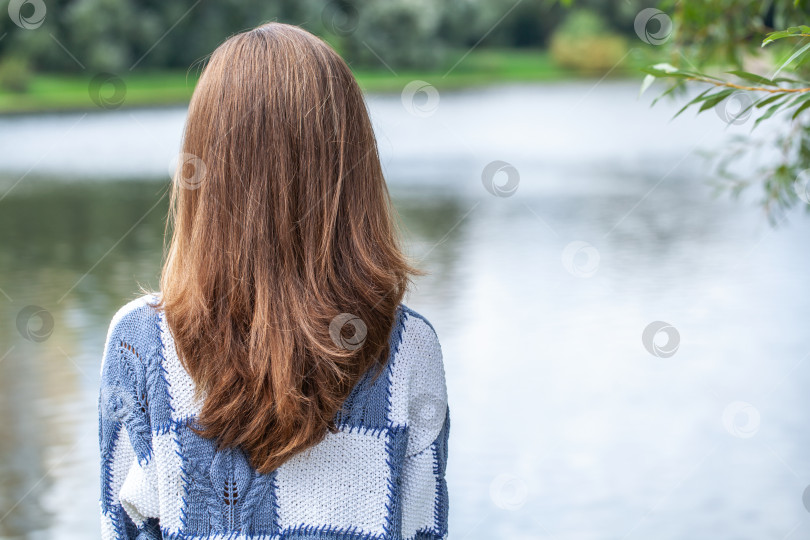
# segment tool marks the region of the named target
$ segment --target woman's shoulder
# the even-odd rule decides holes
[[[400,314],[392,343],[394,364],[407,364],[408,371],[425,371],[443,379],[443,365],[441,345],[435,328],[425,316],[410,308],[404,304],[400,304]]]
[[[400,308],[400,317],[392,356],[390,400],[391,419],[395,425],[406,425],[411,430],[408,445],[408,455],[412,455],[421,451],[435,441],[445,422],[448,400],[442,351],[438,336],[433,326],[425,316],[402,304]]]
[[[129,301],[118,309],[113,316],[111,322],[111,327],[125,326],[141,322],[147,318],[152,318],[157,314],[156,306],[159,301],[159,293],[147,293]]]
[[[399,306],[400,311],[406,320],[410,320],[412,326],[420,328],[424,331],[429,331],[435,334],[435,329],[431,322],[422,314],[411,308],[402,302]]]
[[[160,296],[156,293],[149,293],[129,301],[118,309],[113,316],[109,325],[105,346],[106,351],[112,346],[128,346],[132,348],[142,348],[159,339],[158,314],[157,304]]]
[[[400,313],[397,330],[400,341],[398,349],[402,348],[404,342],[408,351],[412,346],[418,349],[427,350],[440,348],[438,335],[432,323],[423,315],[404,304],[400,304],[399,309]]]

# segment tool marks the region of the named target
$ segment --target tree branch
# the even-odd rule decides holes
[[[686,77],[685,80],[697,81],[712,84],[716,86],[732,88],[741,90],[765,92],[770,93],[804,93],[810,91],[810,87],[794,88],[784,88],[778,87],[774,88],[760,87],[756,87],[740,85],[725,81],[718,81],[706,78],[698,77]]]

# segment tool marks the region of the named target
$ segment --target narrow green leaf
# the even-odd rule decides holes
[[[648,73],[644,78],[641,85],[639,93],[640,98],[646,90],[653,84],[656,79],[656,77]]]
[[[782,64],[778,70],[774,73],[774,77],[777,75],[794,60],[803,55],[806,51],[810,49],[810,43],[807,43],[798,51],[792,55],[791,55],[789,59]]]
[[[793,107],[802,103],[810,99],[810,92],[806,92],[800,94],[791,101],[787,106],[792,107]]]
[[[776,103],[769,108],[765,113],[756,120],[752,130],[758,126],[761,122],[771,117],[775,113],[782,107],[782,103]]]
[[[718,94],[724,92],[733,93],[733,90],[729,89],[725,89],[713,94],[708,94],[699,96],[695,98],[695,103],[705,101],[711,99],[717,95]],[[710,87],[710,90],[716,88],[714,87]]]
[[[672,78],[684,78],[692,76],[680,71],[668,71],[657,69],[651,66],[649,67],[640,68],[642,72],[656,77],[665,78],[667,77]]]
[[[734,75],[740,78],[748,81],[766,85],[773,86],[774,84],[771,80],[763,76],[740,70],[735,70],[727,72]]]
[[[797,109],[792,116],[792,119],[795,120],[799,115],[800,114],[809,107],[810,107],[810,100],[807,100],[803,102],[801,106],[797,108]]]
[[[651,103],[651,107],[655,105],[659,100],[668,95],[674,91],[682,86],[682,83],[678,83],[673,85],[668,89],[654,99]]]
[[[699,102],[703,96],[707,94],[711,89],[711,87],[700,94],[695,98],[691,100],[685,105],[673,116],[673,120],[681,114],[690,106],[695,103]]]
[[[680,71],[678,68],[668,63],[659,63],[652,66],[650,66],[654,69],[667,72],[675,72]]]
[[[768,33],[763,41],[761,46],[765,47],[764,46],[774,41],[785,38],[790,36],[790,32],[784,30],[781,31],[777,31]]]
[[[691,77],[707,79],[716,81],[723,82],[723,79],[716,77],[703,73],[688,71],[684,70],[680,70],[680,72],[687,76]]]
[[[717,105],[731,95],[734,91],[730,89],[726,89],[711,95],[706,99],[705,99],[698,112],[702,112]]]
[[[782,98],[786,97],[785,94],[776,94],[764,99],[763,99],[755,103],[756,108],[761,108],[778,100]]]
[[[767,34],[761,45],[762,47],[774,41],[790,37],[805,37],[806,34],[810,34],[810,27],[804,25],[796,26],[790,27],[784,30],[776,31]]]

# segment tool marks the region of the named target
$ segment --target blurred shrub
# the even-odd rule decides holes
[[[627,51],[627,43],[624,37],[611,31],[602,17],[594,12],[586,10],[578,10],[570,13],[563,23],[552,36],[550,46],[551,55],[554,62],[563,67],[570,68],[583,73],[600,73],[610,70],[624,57]]]
[[[15,92],[23,92],[27,90],[32,77],[32,73],[27,60],[19,56],[9,56],[0,60],[0,87],[4,90]]]

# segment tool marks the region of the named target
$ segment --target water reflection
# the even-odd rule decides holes
[[[625,146],[609,140],[582,165],[573,149],[551,165],[531,154],[532,146],[513,133],[490,154],[485,144],[451,140],[425,157],[403,133],[417,138],[424,130],[395,115],[395,99],[375,98],[372,109],[383,139],[394,138],[385,162],[409,252],[429,273],[416,283],[406,302],[432,319],[442,338],[453,417],[448,479],[451,491],[451,539],[798,538],[810,535],[802,494],[810,478],[810,465],[806,458],[810,366],[804,321],[810,302],[804,291],[810,259],[805,249],[810,220],[795,214],[780,229],[770,229],[755,205],[712,198],[697,157],[684,158],[690,148],[682,132],[668,152],[642,159],[638,132],[625,154],[608,157]],[[101,349],[111,314],[135,294],[137,284],[156,287],[167,203],[165,180],[71,182],[26,178],[0,205],[0,538],[98,538],[97,501],[96,397]],[[497,199],[482,189],[479,162],[513,159],[522,176],[515,196]],[[674,325],[681,335],[678,351],[670,359],[651,356],[640,341],[645,326],[658,319]],[[44,307],[54,316],[53,335],[39,343],[24,339],[15,324],[19,311],[30,304]],[[487,98],[495,111],[529,92],[515,88],[487,96],[444,98],[442,111],[461,113]],[[586,242],[600,257],[592,277],[568,270],[562,256],[571,242]],[[758,414],[756,421],[736,407],[748,402]],[[598,123],[598,108],[586,101],[581,106]],[[663,152],[664,134],[656,135],[652,150]],[[531,103],[528,118],[550,108]],[[497,125],[499,115],[487,108],[486,121]],[[603,100],[619,99],[610,89]]]
[[[66,184],[62,182],[35,181],[7,198],[0,218],[0,264],[3,269],[0,285],[5,297],[0,334],[0,410],[3,420],[0,427],[0,539],[35,537],[37,528],[49,538],[97,537],[97,472],[95,412],[100,354],[111,314],[135,293],[137,284],[155,288],[161,260],[165,216],[168,204],[165,183],[151,181]],[[453,251],[456,237],[445,234],[461,216],[461,203],[449,197],[405,200],[397,207],[409,234],[409,246],[431,256],[432,289],[441,295],[450,291],[458,257]],[[42,306],[54,319],[53,333],[41,342],[27,340],[16,324],[20,310],[29,305]],[[41,321],[36,317],[27,322],[34,332],[40,329]]]

